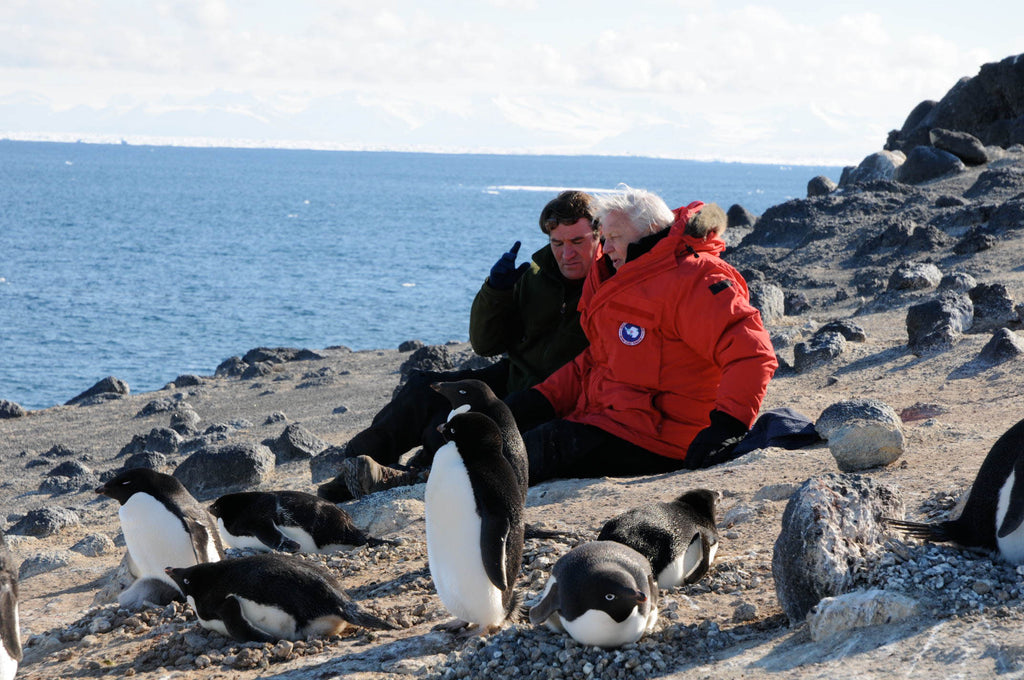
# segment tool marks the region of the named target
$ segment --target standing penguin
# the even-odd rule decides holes
[[[214,520],[205,508],[172,476],[149,469],[131,469],[122,472],[96,489],[96,493],[115,499],[120,503],[119,518],[128,553],[138,580],[118,598],[122,606],[137,606],[146,598],[152,599],[155,592],[159,600],[165,600],[168,594],[178,594],[179,588],[165,572],[166,567],[183,567],[221,560],[224,555],[222,542]]]
[[[456,415],[439,428],[447,442],[436,452],[425,492],[425,516],[429,568],[437,593],[447,609],[460,620],[445,627],[455,629],[468,625],[484,634],[496,631],[519,606],[519,598],[515,596],[514,585],[520,571],[524,541],[522,516],[524,504],[515,472],[502,454],[502,435],[494,421],[484,414],[471,412]]]
[[[1014,425],[997,440],[986,456],[978,472],[960,516],[956,519],[933,523],[922,523],[891,519],[885,520],[891,525],[914,537],[937,542],[951,541],[960,545],[998,551],[1006,561],[1018,564],[1024,563],[1024,419]]]
[[[11,554],[2,533],[0,533],[0,680],[11,680],[15,677],[22,654],[18,609],[18,598],[17,577]]]
[[[567,632],[581,644],[612,648],[635,642],[652,629],[657,619],[657,588],[648,559],[633,549],[615,541],[600,540],[582,544],[561,557],[554,565],[540,602],[529,610],[530,620],[535,625],[546,623],[552,630]]]
[[[203,627],[240,641],[274,642],[281,639],[298,640],[310,635],[335,635],[346,629],[349,624],[381,629],[395,629],[393,625],[367,612],[351,601],[332,574],[318,563],[273,552],[186,567],[168,567],[166,573],[185,595]]]
[[[632,548],[648,558],[660,588],[668,589],[684,583],[694,583],[705,575],[714,559],[718,548],[718,535],[715,523],[716,492],[705,489],[696,489],[683,494],[671,502],[653,504],[630,510],[608,521],[601,530],[598,539],[616,541]]]
[[[222,495],[209,508],[211,514],[216,518],[221,537],[229,547],[314,553],[332,552],[346,545],[379,545],[387,542],[369,536],[355,526],[350,515],[334,504],[314,495],[297,491],[275,491],[271,492],[241,492]]]
[[[469,411],[485,414],[496,423],[501,434],[502,446],[502,454],[514,471],[525,503],[528,484],[528,460],[525,446],[512,412],[504,402],[498,398],[487,384],[479,380],[468,379],[459,381],[434,383],[430,386],[448,399],[452,406],[452,415]]]

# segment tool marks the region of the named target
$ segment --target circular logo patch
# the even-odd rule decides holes
[[[621,342],[628,346],[634,346],[639,344],[645,337],[645,328],[626,322],[620,325],[618,333]]]

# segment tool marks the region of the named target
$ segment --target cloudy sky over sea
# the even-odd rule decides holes
[[[531,0],[288,0],[4,0],[0,5],[0,136],[8,138],[312,147],[321,148],[554,153],[627,154],[698,159],[849,164],[878,149],[919,101],[940,98],[962,77],[976,75],[982,64],[1023,52],[1024,3],[1004,1],[955,4],[905,0],[735,2],[731,0],[634,0],[630,2]]]

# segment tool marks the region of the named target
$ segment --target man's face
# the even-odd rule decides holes
[[[622,266],[626,260],[628,245],[639,240],[642,236],[626,215],[618,211],[613,211],[603,217],[601,223],[604,240],[604,254],[608,256],[613,266],[616,270]]]
[[[559,225],[552,229],[549,234],[550,246],[562,275],[567,279],[576,280],[585,278],[594,261],[599,239],[593,229],[592,224],[587,218],[582,218],[575,223],[566,225]]]

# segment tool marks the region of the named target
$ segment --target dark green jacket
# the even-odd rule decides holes
[[[531,266],[511,290],[496,290],[485,281],[472,303],[469,334],[471,345],[476,353],[483,356],[492,356],[507,353],[510,363],[508,386],[509,392],[525,389],[540,382],[558,368],[572,359],[587,346],[588,342],[580,326],[577,307],[582,289],[583,280],[571,281],[562,276],[550,248],[546,246],[533,254]]]

